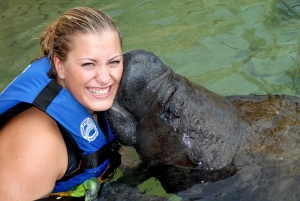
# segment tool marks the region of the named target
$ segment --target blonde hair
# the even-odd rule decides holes
[[[56,70],[54,66],[53,57],[55,55],[62,61],[66,61],[67,54],[70,52],[72,45],[72,37],[76,34],[83,34],[92,33],[101,34],[105,30],[117,31],[120,39],[121,47],[122,45],[122,39],[120,33],[118,29],[113,21],[110,16],[99,10],[94,8],[88,7],[78,7],[70,10],[66,12],[48,26],[43,33],[40,38],[41,53],[41,57],[45,56],[49,58],[51,64],[51,68],[48,74],[51,79],[56,79],[57,75]]]

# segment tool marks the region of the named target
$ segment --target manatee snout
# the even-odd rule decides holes
[[[159,89],[160,91],[161,84],[165,81],[164,77],[168,76],[172,72],[170,68],[167,68],[161,60],[155,55],[153,53],[141,50],[133,50],[128,52],[123,55],[124,69],[123,74],[118,91],[116,99],[121,106],[138,118],[145,114],[155,98]]]
[[[159,78],[160,76],[165,74],[168,70],[161,60],[155,55],[153,53],[140,50],[135,50],[128,52],[123,55],[124,61],[124,71],[123,76],[121,82],[121,88],[126,89],[131,91],[126,91],[126,95],[132,91],[133,87],[135,87],[136,92],[144,92],[144,88],[147,87],[149,88],[149,84],[151,81],[155,82],[154,80]]]

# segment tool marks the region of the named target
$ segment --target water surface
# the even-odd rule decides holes
[[[297,38],[299,27],[300,1],[274,0],[257,0],[239,1],[229,0],[223,1],[219,0],[191,1],[128,0],[106,1],[71,1],[63,0],[49,2],[44,0],[34,1],[2,0],[0,4],[1,11],[0,18],[0,86],[1,90],[17,75],[25,68],[32,59],[39,56],[39,49],[38,38],[48,23],[55,19],[63,12],[75,6],[93,6],[101,9],[108,13],[113,18],[120,29],[124,40],[124,46],[123,51],[140,48],[154,52],[166,63],[179,73],[217,93],[224,95],[237,94],[251,94],[282,93],[299,96],[299,75]]]

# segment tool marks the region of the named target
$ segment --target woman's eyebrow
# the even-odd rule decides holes
[[[78,59],[78,61],[84,60],[88,60],[96,63],[99,61],[97,59],[87,58],[80,58],[82,59]],[[110,61],[118,57],[123,57],[122,53],[121,55],[117,55],[113,57],[110,59],[108,60]]]
[[[113,57],[108,61],[110,61],[116,58],[117,57],[123,57],[122,53],[121,55],[117,55]]]
[[[89,60],[94,62],[98,62],[97,61],[96,59],[88,58],[81,58],[83,59],[78,59],[78,61],[83,60]]]

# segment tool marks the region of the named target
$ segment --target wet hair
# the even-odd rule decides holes
[[[88,7],[78,7],[69,10],[60,16],[58,20],[54,21],[47,27],[43,33],[40,38],[41,53],[41,57],[45,56],[49,58],[51,64],[51,68],[47,75],[52,79],[57,79],[57,73],[55,68],[53,58],[55,54],[61,61],[66,61],[67,55],[71,50],[72,46],[72,38],[77,34],[86,34],[91,33],[100,34],[106,30],[117,31],[122,47],[122,39],[119,31],[115,24],[110,16],[100,10],[94,8]]]

